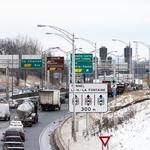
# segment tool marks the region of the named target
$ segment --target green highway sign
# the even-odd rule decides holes
[[[92,74],[93,72],[93,55],[91,54],[75,54],[75,72],[78,73],[87,73],[88,75],[88,73]],[[72,59],[72,54],[71,57]]]
[[[42,59],[21,59],[21,64],[20,64],[22,69],[38,69],[42,68]]]

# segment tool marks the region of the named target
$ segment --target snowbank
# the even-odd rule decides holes
[[[103,129],[101,133],[98,133],[105,136],[111,136],[111,138],[109,142],[109,149],[112,150],[150,150],[150,129],[149,125],[150,121],[150,100],[148,100],[138,103],[134,103],[128,107],[126,107],[114,113],[108,113],[104,115],[111,119],[114,115],[117,119],[117,117],[121,117],[124,119],[125,114],[132,110],[134,113],[130,119],[126,118],[121,124],[117,125],[118,130],[113,128],[105,130]],[[69,150],[80,150],[84,149],[89,150],[101,150],[101,143],[98,137],[98,134],[92,135],[91,133],[90,135],[85,137],[83,133],[86,129],[86,121],[85,116],[83,116],[78,119],[79,123],[78,125],[79,129],[77,133],[77,142],[74,142],[71,136],[71,119],[66,122],[62,128],[61,133],[63,140],[65,141],[69,148]],[[148,99],[150,95],[149,96],[149,91],[140,91],[138,92],[129,93],[125,95],[118,98],[115,102],[116,103],[112,102],[108,106],[112,106],[116,104],[118,106],[123,105],[134,102],[135,100],[144,98]],[[93,116],[97,117],[99,120],[100,116],[101,115],[97,114],[93,114]],[[93,119],[89,118],[89,123],[91,119],[92,120]]]

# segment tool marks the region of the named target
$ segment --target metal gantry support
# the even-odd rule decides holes
[[[69,42],[72,46],[72,76],[73,92],[73,99],[75,99],[75,38],[74,33],[71,33],[66,30],[63,29],[55,26],[49,25],[37,25],[37,27],[48,27],[53,29],[59,32],[57,35],[68,41],[69,39]],[[72,127],[73,137],[74,141],[78,140],[76,138],[76,117],[75,106],[75,102],[73,105],[73,129]],[[62,34],[59,34],[60,33]]]

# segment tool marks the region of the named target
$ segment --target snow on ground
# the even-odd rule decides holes
[[[150,120],[150,101],[145,101],[147,102],[140,103],[133,106],[137,111],[140,110],[140,111],[136,113],[135,117],[129,120],[130,121],[122,124],[124,125],[119,125],[119,127],[117,131],[108,133],[112,135],[112,137],[110,141],[110,149],[115,150],[149,150],[150,148],[150,130],[149,126]]]
[[[118,129],[117,130],[111,129],[113,130],[102,131],[101,135],[106,136],[110,135],[111,137],[110,141],[109,142],[109,150],[150,150],[150,104],[150,100],[140,103],[134,104],[129,107],[123,109],[116,112],[114,116],[124,116],[122,115],[130,110],[134,110],[136,113],[134,117],[128,120],[125,120],[122,124],[118,125]],[[71,119],[66,122],[62,128],[61,132],[63,140],[65,141],[66,145],[69,145],[69,150],[80,150],[84,149],[89,150],[101,150],[101,143],[98,137],[98,135],[92,136],[91,135],[86,138],[84,138],[83,134],[83,130],[86,130],[86,125],[85,127],[86,122],[85,117],[81,117],[79,120],[79,129],[77,133],[77,142],[74,142],[71,136]],[[129,93],[129,101],[134,100],[136,96],[136,98],[141,98],[142,94],[137,95],[137,92],[136,95],[132,95],[132,97]],[[107,116],[112,117],[110,114]],[[143,95],[145,95],[144,92]]]

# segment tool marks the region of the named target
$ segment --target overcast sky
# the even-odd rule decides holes
[[[58,46],[67,51],[71,50],[71,45],[65,41],[61,38],[54,35],[45,35],[45,32],[57,32],[52,29],[48,28],[36,28],[37,24],[44,24],[57,26],[63,28],[72,33],[75,33],[75,36],[85,38],[97,43],[98,48],[102,46],[106,46],[109,51],[115,50],[119,51],[119,54],[123,54],[123,49],[125,45],[119,42],[112,42],[112,39],[115,38],[124,41],[128,43],[130,41],[133,48],[133,56],[135,51],[135,44],[132,43],[132,41],[136,40],[144,42],[150,45],[150,0],[0,0],[0,17],[1,21],[0,26],[0,38],[14,38],[18,36],[26,36],[34,38],[40,41],[44,48],[45,49]],[[81,47],[86,51],[91,51],[94,49],[87,43],[76,39],[76,46]],[[148,50],[143,46],[139,44],[139,53],[140,57],[148,56]]]

